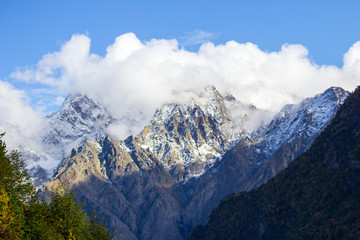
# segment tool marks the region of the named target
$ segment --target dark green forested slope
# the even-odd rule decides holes
[[[221,202],[211,215],[208,224],[204,227],[200,226],[195,229],[189,239],[359,239],[360,233],[360,88],[358,87],[339,110],[331,123],[314,142],[311,148],[292,163],[283,171],[263,186],[253,191],[229,196]]]

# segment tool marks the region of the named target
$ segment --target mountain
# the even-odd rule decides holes
[[[40,138],[43,147],[42,151],[36,151],[30,148],[20,148],[21,152],[24,158],[28,160],[28,169],[36,187],[41,186],[51,178],[59,165],[64,162],[69,155],[72,148],[77,147],[85,143],[86,139],[94,139],[105,134],[106,128],[115,120],[107,110],[101,100],[95,97],[84,94],[72,94],[67,97],[59,111],[47,117],[47,124],[49,126]]]
[[[116,237],[120,239],[185,239],[196,225],[206,222],[208,215],[221,199],[228,194],[256,188],[271,178],[310,146],[314,138],[326,126],[349,93],[340,88],[331,88],[313,98],[306,99],[299,104],[285,106],[279,114],[268,124],[263,120],[268,118],[269,113],[238,101],[229,94],[221,94],[213,87],[208,87],[198,93],[188,93],[191,97],[182,102],[165,104],[157,110],[149,125],[139,134],[123,140],[117,140],[105,135],[92,140],[88,140],[82,145],[73,149],[69,157],[51,180],[41,190],[45,196],[60,183],[65,184],[76,191],[79,200],[86,202],[85,207],[96,210],[109,220],[109,224],[116,227]]]
[[[359,208],[360,196],[360,105],[360,88],[358,87],[339,109],[331,122],[314,141],[310,148],[289,165],[286,169],[262,186],[255,190],[237,195],[230,195],[220,203],[210,216],[208,224],[204,227],[197,227],[189,239],[357,239],[359,235],[360,223],[360,212]]]

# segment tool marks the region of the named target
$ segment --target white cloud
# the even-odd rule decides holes
[[[33,149],[39,149],[41,144],[37,138],[46,126],[44,119],[40,111],[35,111],[28,103],[28,99],[23,91],[17,90],[7,82],[0,81],[0,133],[6,132],[4,139],[7,144],[8,148],[12,150],[18,148],[19,145],[23,145],[32,146]]]
[[[116,38],[114,43],[107,48],[107,53],[105,58],[109,60],[114,62],[121,61],[125,60],[137,50],[139,50],[143,47],[141,41],[137,39],[135,34],[131,33],[127,34],[125,34],[120,36]]]
[[[343,69],[345,76],[348,80],[348,81],[344,83],[344,87],[351,89],[355,85],[359,85],[360,81],[360,41],[359,41],[354,44],[353,45],[344,56],[343,62],[344,61]]]
[[[203,43],[198,52],[190,52],[180,48],[177,40],[154,39],[147,42],[141,42],[132,32],[117,37],[114,43],[107,48],[107,54],[103,57],[90,53],[90,38],[84,35],[75,35],[61,47],[60,51],[47,54],[38,62],[35,68],[22,70],[13,73],[11,77],[30,82],[35,82],[45,84],[55,91],[65,94],[75,91],[88,92],[101,97],[108,106],[115,116],[122,117],[132,111],[136,124],[127,129],[122,125],[112,127],[121,136],[130,133],[137,133],[150,119],[156,108],[165,102],[174,101],[173,91],[184,89],[197,89],[210,84],[214,85],[222,91],[230,91],[238,100],[274,111],[278,110],[286,103],[296,102],[305,97],[312,96],[323,91],[330,86],[340,86],[352,91],[359,82],[360,70],[360,42],[354,44],[344,56],[344,65],[341,69],[335,66],[317,65],[309,60],[308,51],[303,45],[283,45],[280,51],[274,52],[264,52],[254,44],[250,43],[243,44],[232,41],[219,45],[208,42]],[[199,41],[207,38],[206,33]]]

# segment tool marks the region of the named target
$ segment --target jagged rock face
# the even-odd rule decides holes
[[[229,96],[224,97],[213,88],[208,88],[205,92],[207,101],[192,101],[188,104],[167,104],[158,110],[150,124],[137,136],[128,138],[124,141],[117,141],[105,136],[93,141],[88,141],[82,146],[73,150],[69,158],[50,182],[41,190],[45,193],[58,184],[65,183],[75,190],[79,199],[85,201],[88,208],[104,214],[109,220],[111,225],[116,226],[116,238],[121,239],[185,239],[195,225],[206,222],[207,216],[220,200],[228,194],[252,189],[267,181],[307,148],[315,137],[329,122],[348,93],[338,88],[332,88],[321,94],[295,105],[287,105],[268,125],[258,129],[248,130],[249,122],[253,121],[255,116],[262,112],[251,106],[243,105]]]
[[[200,95],[205,101],[193,100],[188,105],[180,104],[167,104],[157,110],[151,122],[141,133],[136,139],[137,143],[143,148],[147,148],[152,152],[160,159],[162,163],[178,181],[185,180],[195,176],[199,176],[212,166],[216,160],[220,158],[229,147],[234,140],[242,135],[241,125],[241,121],[246,121],[248,116],[260,111],[251,106],[247,106],[235,100],[235,98],[229,96],[224,97],[213,87],[209,87]],[[243,116],[238,116],[235,122],[232,113],[232,108],[241,108]],[[238,131],[230,131],[235,128],[236,124]]]

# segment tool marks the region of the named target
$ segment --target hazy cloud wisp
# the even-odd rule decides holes
[[[186,35],[179,38],[180,44],[182,46],[191,46],[205,43],[210,41],[217,37],[220,34],[218,34],[207,32],[200,30],[194,30],[194,31],[186,33]]]

